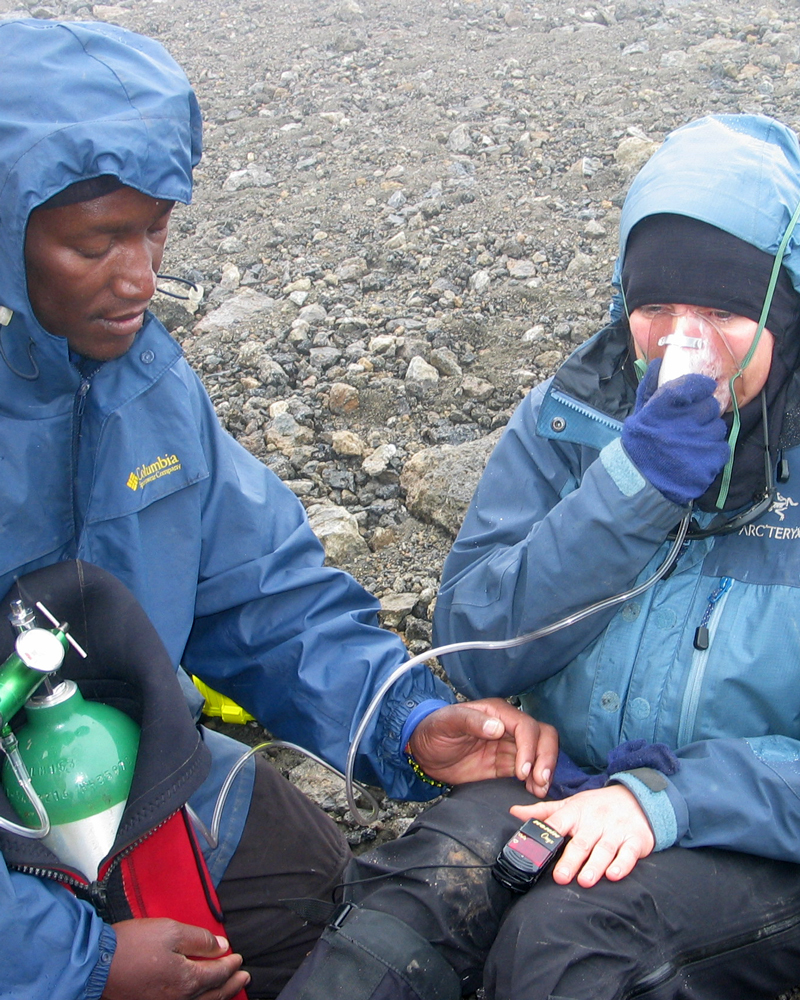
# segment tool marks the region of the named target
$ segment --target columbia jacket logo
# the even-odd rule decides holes
[[[126,485],[134,492],[138,489],[143,489],[148,483],[181,469],[181,462],[175,454],[158,457],[155,461],[149,464],[140,466],[129,475]]]

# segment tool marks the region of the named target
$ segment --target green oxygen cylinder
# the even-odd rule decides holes
[[[140,731],[138,725],[121,711],[102,703],[85,701],[74,682],[67,679],[43,695],[31,697],[25,704],[27,722],[16,735],[19,745],[19,753],[50,819],[51,829],[43,841],[61,861],[83,873],[92,881],[97,878],[99,864],[112,847],[130,789],[137,754]],[[10,802],[22,821],[34,828],[38,820],[27,796],[19,784],[7,760],[2,773],[3,787]]]

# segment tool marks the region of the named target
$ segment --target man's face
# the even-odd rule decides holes
[[[71,348],[80,355],[103,362],[126,354],[143,322],[143,315],[155,291],[156,274],[162,259],[173,202],[155,199],[128,187],[124,187],[93,200],[54,208],[34,209],[28,221],[25,247],[28,293],[36,318],[49,333],[66,338]]]

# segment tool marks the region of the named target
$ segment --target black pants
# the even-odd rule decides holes
[[[355,860],[360,876],[397,872],[388,882],[366,883],[352,890],[355,901],[403,919],[435,944],[462,977],[465,993],[483,982],[487,1000],[614,1000],[626,997],[674,1000],[768,1000],[800,982],[800,866],[719,850],[674,848],[640,861],[630,876],[615,884],[604,880],[589,889],[557,885],[548,874],[525,895],[517,898],[494,882],[486,868],[445,868],[440,866],[489,863],[521,823],[507,813],[509,805],[531,800],[517,781],[505,780],[462,786],[418,818],[404,837]],[[439,866],[399,874],[411,865]]]
[[[349,847],[333,821],[264,759],[256,756],[256,775],[253,797],[242,838],[217,890],[225,918],[225,929],[234,951],[243,955],[244,965],[252,978],[247,990],[250,1000],[276,997],[320,936],[324,926],[310,924],[284,906],[281,900],[305,897],[331,900],[334,887],[342,880],[344,870],[350,859]]]
[[[330,901],[333,887],[347,879],[349,898],[360,905],[397,916],[434,944],[461,977],[465,994],[484,983],[488,1000],[602,1000],[631,997],[653,1000],[769,1000],[800,982],[800,866],[717,850],[676,848],[642,859],[629,877],[615,884],[603,880],[591,889],[557,886],[547,874],[526,896],[516,897],[493,880],[489,869],[499,849],[521,824],[508,813],[509,805],[533,800],[519,783],[510,779],[462,786],[418,817],[404,836],[352,861],[346,844],[330,819],[267,763],[258,762],[254,797],[243,837],[219,888],[228,936],[253,978],[247,992],[252,999],[275,997],[319,937],[322,927],[306,923],[279,903],[284,898],[311,897]]]

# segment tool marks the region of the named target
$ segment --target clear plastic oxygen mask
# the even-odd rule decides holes
[[[718,384],[714,393],[723,414],[732,406],[730,383],[739,370],[753,339],[753,323],[749,319],[714,309],[688,306],[654,305],[642,307],[641,311],[649,320],[648,346],[647,355],[649,360],[661,358],[659,386],[690,373],[711,377]]]

